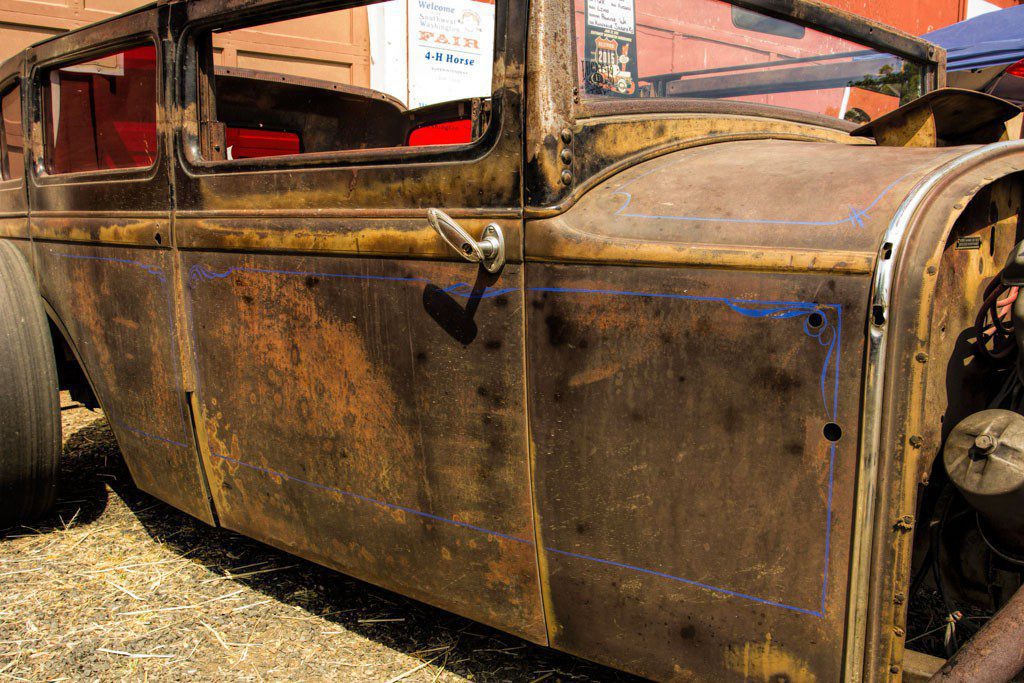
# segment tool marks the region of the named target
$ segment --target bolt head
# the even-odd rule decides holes
[[[988,434],[980,434],[975,439],[974,445],[978,451],[985,454],[989,454],[994,451],[998,443],[994,437]]]
[[[573,138],[571,130],[567,128],[561,129],[560,135],[562,142],[567,145],[571,143]]]
[[[572,173],[566,170],[562,172],[561,177],[561,182],[565,185],[571,185],[573,178]]]
[[[567,165],[572,162],[572,152],[568,149],[563,149],[560,156],[562,162]]]

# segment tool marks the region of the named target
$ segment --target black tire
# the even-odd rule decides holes
[[[24,523],[43,514],[53,506],[56,495],[56,483],[61,447],[61,429],[58,381],[48,321],[30,269],[24,257],[12,243],[0,239],[0,529]]]

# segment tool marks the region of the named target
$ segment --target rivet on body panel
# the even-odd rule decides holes
[[[915,520],[912,515],[904,515],[899,518],[894,525],[896,529],[903,531],[910,531],[914,529]]]

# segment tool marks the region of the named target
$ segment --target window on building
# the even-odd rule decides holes
[[[198,39],[202,120],[201,147],[207,160],[234,160],[287,155],[432,145],[468,144],[481,135],[490,121],[495,21],[495,0],[451,0],[413,3],[402,0],[389,1],[258,25],[212,30]]]
[[[3,156],[3,180],[21,179],[24,175],[24,142],[22,118],[21,93],[20,85],[15,85],[0,95],[0,114],[2,118],[4,151]]]
[[[101,57],[58,67],[45,74],[47,85],[44,112],[46,132],[46,159],[48,171],[53,174],[89,171],[149,167],[155,162],[158,148],[156,117],[156,48],[150,44],[108,54]]]

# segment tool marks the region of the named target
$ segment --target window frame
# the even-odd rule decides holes
[[[300,2],[261,3],[247,12],[220,10],[190,19],[182,31],[177,44],[174,102],[180,113],[182,123],[176,133],[177,154],[183,167],[189,174],[263,172],[295,169],[344,168],[367,166],[450,163],[478,159],[488,155],[499,139],[507,109],[513,109],[505,99],[507,75],[496,66],[502,63],[508,36],[508,0],[495,0],[495,24],[494,47],[492,56],[491,115],[487,127],[479,138],[468,143],[413,147],[406,146],[374,149],[315,152],[245,159],[208,159],[203,156],[200,128],[204,97],[213,97],[212,89],[203,90],[200,73],[201,56],[198,41],[211,30],[232,31],[265,24],[377,4],[385,0],[304,0]]]
[[[58,55],[32,65],[28,79],[30,86],[31,123],[38,124],[39,134],[32,137],[32,160],[27,166],[32,173],[34,181],[40,186],[78,181],[105,182],[109,180],[125,180],[129,179],[152,180],[160,174],[164,155],[164,123],[160,114],[164,96],[164,60],[161,40],[154,30],[145,30],[90,44],[83,48]],[[56,69],[91,60],[144,45],[152,45],[156,51],[155,70],[155,97],[153,103],[154,118],[156,125],[156,149],[153,161],[150,165],[111,169],[100,169],[62,173],[51,173],[50,168],[51,149],[48,144],[50,133],[45,112],[51,107],[51,85],[48,75]]]
[[[785,21],[826,34],[856,43],[864,47],[892,55],[920,67],[922,71],[922,96],[945,85],[946,53],[944,49],[923,39],[878,22],[810,0],[787,0],[788,11],[781,9],[777,0],[719,0],[726,4]],[[789,119],[793,117],[820,119],[819,123],[835,122],[843,125],[843,120],[792,107],[745,102],[740,100],[717,98],[660,97],[656,98],[587,98],[581,96],[575,106],[577,118],[586,118],[606,109],[640,111],[653,102],[674,102],[678,108],[693,106],[704,111],[720,108],[724,111],[740,108],[752,111],[775,112],[776,117]],[[586,0],[566,0],[570,14],[569,28],[572,53],[572,81],[577,92],[582,92],[582,85],[576,62],[577,36],[575,16],[577,1],[586,2]]]

